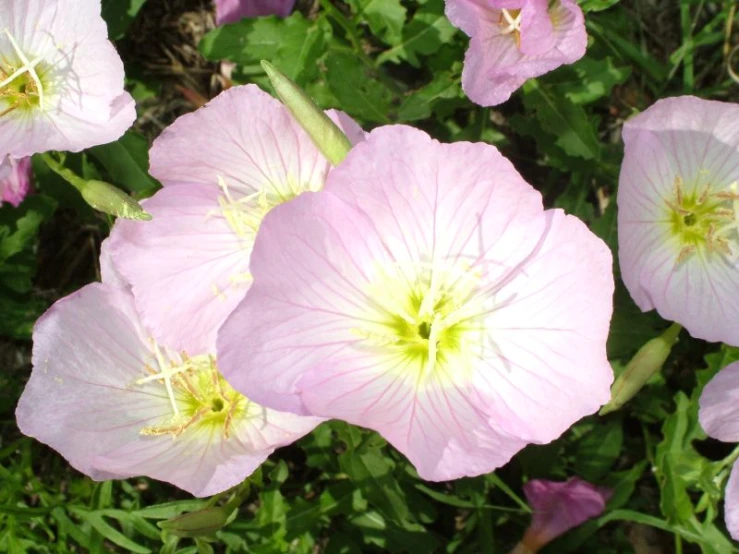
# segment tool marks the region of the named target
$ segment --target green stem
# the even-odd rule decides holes
[[[67,168],[62,165],[62,163],[55,159],[53,155],[49,152],[41,153],[40,156],[49,168],[78,190],[82,192],[86,184],[86,181]]]
[[[513,492],[513,490],[494,473],[492,473],[487,476],[491,483],[497,487],[502,491],[512,500],[517,504],[527,513],[531,513],[532,511],[528,504],[526,502]]]

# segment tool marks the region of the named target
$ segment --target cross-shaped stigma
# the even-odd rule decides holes
[[[27,73],[35,84],[38,92],[39,102],[39,106],[42,110],[44,106],[44,93],[42,84],[38,74],[34,68],[42,61],[41,57],[36,58],[30,62],[8,29],[6,29],[4,31],[14,50],[23,65],[0,83],[0,89],[7,86],[23,74]]]

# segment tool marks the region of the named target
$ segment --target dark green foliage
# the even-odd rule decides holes
[[[630,554],[642,537],[654,542],[656,552],[728,554],[739,550],[728,538],[723,521],[723,488],[738,450],[706,438],[696,418],[700,391],[712,375],[739,357],[739,349],[704,344],[684,333],[664,368],[622,411],[583,419],[552,444],[529,446],[495,474],[445,483],[421,482],[408,462],[376,434],[337,422],[327,422],[295,445],[283,449],[240,487],[211,499],[197,500],[165,484],[142,479],[97,484],[72,470],[57,454],[18,433],[12,412],[29,372],[30,335],[34,321],[54,300],[96,278],[95,254],[112,221],[96,214],[38,158],[34,160],[36,192],[18,208],[0,207],[0,422],[0,553],[250,553],[349,554],[390,552],[475,554],[511,551],[531,519],[521,486],[529,478],[565,479],[574,475],[615,490],[604,515],[567,534],[541,551],[547,554]],[[738,13],[731,37],[725,34],[732,1],[581,0],[591,41],[584,59],[527,83],[509,102],[491,109],[474,105],[462,94],[461,75],[468,39],[444,17],[444,0],[321,0],[299,3],[301,10],[287,18],[265,17],[210,30],[198,45],[207,60],[235,62],[234,83],[255,83],[270,91],[259,60],[269,60],[306,90],[322,107],[343,109],[368,129],[381,124],[412,123],[441,141],[484,141],[496,145],[544,196],[546,204],[581,218],[617,254],[615,202],[622,151],[619,131],[623,121],[661,97],[689,93],[715,99],[738,101],[739,92],[726,75],[723,45],[737,42]],[[142,199],[153,194],[159,185],[148,173],[148,140],[132,130],[116,142],[66,157],[65,165],[84,178],[106,180]],[[660,334],[668,324],[653,313],[642,314],[617,281],[608,353],[617,374],[644,342]],[[103,13],[124,54],[130,47],[132,23],[158,0],[103,0]],[[166,84],[166,78],[125,57],[131,91],[139,101],[155,102]],[[193,11],[208,3],[187,0]],[[205,522],[196,532],[181,526]]]

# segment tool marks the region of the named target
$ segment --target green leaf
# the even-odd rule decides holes
[[[401,41],[378,56],[377,63],[382,64],[388,61],[398,63],[405,61],[416,67],[421,67],[419,56],[428,56],[435,53],[455,35],[457,29],[453,27],[444,14],[444,0],[429,0],[426,4],[416,11],[411,21],[403,30]]]
[[[607,475],[621,452],[624,439],[621,419],[613,418],[604,423],[598,423],[585,437],[581,439],[578,445],[575,464],[575,473],[588,481],[597,482]]]
[[[136,554],[150,554],[152,550],[135,542],[124,535],[106,522],[101,514],[95,511],[91,511],[81,508],[71,508],[70,510],[77,516],[84,521],[88,522],[100,535],[114,544]]]
[[[664,439],[658,446],[656,452],[656,474],[660,483],[662,495],[661,500],[662,513],[672,522],[685,522],[692,517],[694,510],[687,488],[695,482],[703,469],[702,465],[709,462],[697,454],[691,444],[694,439],[706,437],[697,422],[697,406],[692,406],[689,398],[680,391],[675,398],[677,404],[675,412],[665,422],[662,429]]]
[[[592,124],[583,108],[563,98],[552,89],[531,78],[524,87],[524,103],[527,109],[534,112],[546,132],[556,137],[555,141],[568,155],[583,158],[589,160],[594,160],[600,157],[600,142]]]
[[[625,82],[631,74],[631,70],[629,66],[618,67],[614,66],[612,58],[596,59],[585,57],[568,68],[576,74],[577,79],[566,84],[559,84],[564,95],[575,104],[585,104],[593,102],[601,98],[609,97],[614,86]]]
[[[602,11],[611,7],[615,5],[622,0],[581,0],[578,2],[584,13]]]
[[[711,529],[712,525],[700,524],[694,516],[688,526],[682,526],[671,524],[653,516],[628,509],[614,510],[598,520],[600,526],[613,521],[628,521],[642,524],[676,534],[694,543],[701,545],[704,554],[726,554],[739,551],[728,539],[716,530]]]
[[[461,97],[461,86],[458,72],[447,71],[445,72],[436,73],[433,79],[430,83],[411,93],[405,98],[398,111],[398,120],[407,122],[425,119],[431,116],[433,109],[437,103],[445,99],[457,98]]]
[[[318,75],[317,59],[323,55],[326,38],[331,28],[322,17],[313,21],[305,19],[300,12],[295,12],[290,17],[282,19],[275,16],[248,19],[232,24],[219,27],[208,33],[200,42],[199,49],[204,56],[211,60],[227,59],[243,66],[257,64],[263,60],[269,61],[298,84],[303,85]]]
[[[102,16],[108,25],[108,31],[109,37],[113,40],[117,40],[123,37],[126,31],[147,0],[102,0]]]
[[[350,476],[356,486],[361,489],[364,496],[378,509],[385,515],[397,522],[403,522],[410,516],[405,495],[394,475],[394,464],[384,451],[377,447],[379,438],[372,436],[355,449],[349,448],[341,455],[339,460],[342,470]]]
[[[133,131],[128,131],[117,141],[91,148],[88,151],[96,160],[100,162],[108,173],[111,181],[125,189],[135,193],[139,197],[147,197],[152,195],[160,186],[158,182],[148,174],[149,162],[149,144],[144,137]]]
[[[382,123],[390,123],[392,119],[389,115],[393,98],[392,92],[380,81],[373,77],[371,70],[359,63],[354,55],[335,50],[330,52],[326,60],[328,86],[339,102],[342,110],[359,119]]]
[[[360,18],[364,18],[367,22],[373,34],[388,44],[392,45],[396,45],[402,41],[402,30],[406,20],[407,9],[403,7],[400,0],[348,0],[354,13]]]

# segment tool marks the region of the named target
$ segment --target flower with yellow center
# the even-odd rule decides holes
[[[625,156],[621,171],[618,195],[619,256],[623,280],[636,303],[643,310],[656,309],[663,318],[679,323],[697,338],[739,345],[739,327],[734,323],[739,309],[739,142],[739,105],[708,101],[692,97],[663,99],[624,125]]]
[[[491,145],[463,143],[440,144],[421,131],[399,125],[375,129],[329,176],[325,188],[274,208],[262,223],[251,258],[252,289],[219,330],[216,350],[222,372],[234,388],[262,405],[299,414],[335,418],[374,429],[409,458],[423,479],[444,480],[486,473],[503,464],[527,443],[552,441],[580,417],[593,412],[609,399],[612,373],[604,351],[612,307],[611,252],[581,222],[558,211],[543,211],[541,197]]]
[[[0,161],[8,155],[19,158],[50,150],[76,151],[116,140],[130,127],[136,117],[134,100],[124,90],[123,65],[107,35],[107,27],[101,16],[101,0],[3,0],[0,10]]]
[[[165,187],[144,203],[154,219],[141,225],[118,220],[111,236],[111,253],[122,274],[132,285],[138,307],[156,339],[177,349],[187,346],[207,351],[214,349],[216,330],[251,287],[250,257],[255,238],[264,218],[271,210],[303,193],[321,190],[331,167],[283,105],[253,84],[228,90],[194,113],[181,117],[156,140],[151,151],[151,172]],[[363,132],[343,113],[329,112],[354,142],[361,140]],[[190,321],[186,333],[173,332],[170,322],[198,312],[198,317]]]
[[[225,490],[239,483],[259,466],[275,448],[293,442],[314,428],[322,420],[282,413],[262,407],[231,388],[220,373],[214,355],[204,353],[175,353],[151,340],[139,319],[129,290],[104,284],[91,284],[54,305],[39,321],[34,330],[33,372],[17,408],[17,420],[21,430],[56,449],[76,468],[95,479],[125,478],[142,475],[169,482],[198,496],[208,496]],[[187,321],[172,322],[181,328]]]

